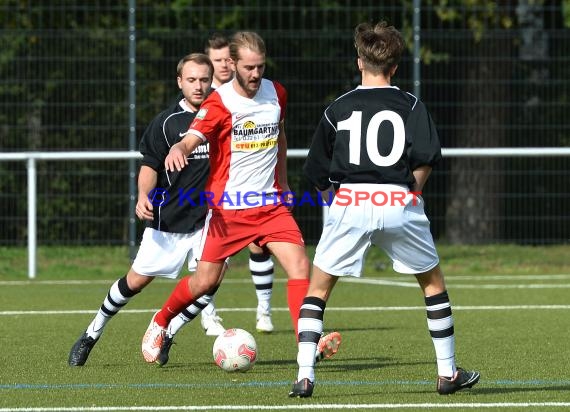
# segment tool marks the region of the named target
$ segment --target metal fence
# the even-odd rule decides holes
[[[37,252],[38,242],[37,229],[38,215],[37,206],[38,202],[37,191],[37,166],[40,161],[78,161],[82,160],[101,161],[108,161],[116,159],[136,160],[142,158],[141,154],[135,151],[93,152],[81,151],[83,152],[34,152],[0,153],[0,161],[26,161],[27,177],[27,217],[26,221],[28,246],[28,277],[32,279],[36,277],[37,269]],[[570,148],[482,148],[460,149],[443,149],[441,154],[445,157],[468,158],[478,157],[495,158],[528,158],[548,157],[549,158],[570,157]],[[295,200],[295,207],[303,206],[312,208],[312,215],[319,214],[324,218],[328,212],[327,207],[315,200],[316,196],[306,196],[299,194]],[[308,149],[289,149],[288,154],[288,159],[305,159],[308,153]],[[129,219],[129,225],[136,233],[136,223],[135,219]],[[544,215],[537,218],[539,225],[541,221],[549,217]],[[136,251],[134,243],[131,248],[131,253],[134,257]],[[320,223],[316,227],[317,231],[321,227]],[[493,197],[500,197],[500,194],[494,194]],[[305,233],[310,231],[305,229]]]
[[[202,50],[205,39],[214,31],[257,30],[269,46],[267,76],[280,80],[290,92],[286,128],[291,148],[307,148],[316,123],[327,104],[359,82],[352,42],[352,30],[359,21],[386,19],[404,32],[410,46],[392,83],[421,95],[437,125],[444,148],[495,147],[570,147],[569,97],[570,93],[570,35],[566,2],[548,1],[453,2],[455,6],[440,6],[438,1],[389,1],[314,1],[301,5],[294,1],[217,1],[179,0],[175,2],[49,0],[40,2],[7,0],[0,3],[0,152],[45,151],[134,150],[147,123],[176,97],[175,69],[178,58],[191,51]],[[534,244],[568,243],[570,230],[569,198],[570,164],[568,157],[498,157],[446,158],[428,181],[426,198],[433,231],[438,240],[462,243],[512,242]],[[132,233],[133,184],[137,165],[120,160],[96,161],[39,162],[37,166],[38,240],[40,244],[132,244],[141,232]],[[0,162],[0,245],[25,245],[27,236],[26,163],[17,161]],[[321,221],[320,212],[305,208],[294,211],[310,243],[319,238]],[[299,172],[302,159],[289,160],[291,186],[300,191],[311,190]]]

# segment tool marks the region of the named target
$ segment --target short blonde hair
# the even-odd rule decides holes
[[[239,49],[248,49],[262,55],[266,55],[266,49],[265,44],[262,38],[257,33],[253,32],[241,31],[243,32],[238,32],[233,35],[230,44],[230,56],[235,63],[239,60]]]

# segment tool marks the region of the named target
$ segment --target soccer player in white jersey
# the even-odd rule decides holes
[[[192,160],[191,166],[180,173],[174,173],[164,170],[164,160],[171,146],[181,139],[207,95],[212,82],[213,68],[211,61],[205,54],[195,53],[186,56],[179,61],[177,68],[177,82],[183,98],[156,116],[146,129],[141,140],[140,149],[143,157],[138,179],[138,199],[135,212],[139,218],[148,222],[136,257],[127,274],[112,284],[97,314],[71,349],[68,362],[71,367],[84,365],[108,322],[137,294],[157,277],[176,278],[187,259],[189,270],[194,270],[207,208],[205,204],[200,204],[199,193],[203,191],[209,171],[208,144],[203,144],[189,155]],[[171,324],[157,363],[163,365],[168,362],[168,352],[174,335],[182,325],[194,318],[213,298],[206,294],[199,300],[185,308]],[[180,192],[187,194],[188,200],[181,197]]]
[[[250,253],[249,260],[249,267],[252,280],[255,286],[258,303],[256,313],[256,331],[264,333],[271,333],[274,329],[271,316],[271,303],[274,275],[274,265],[270,254],[267,249],[261,248],[251,242],[248,247]],[[207,41],[204,52],[209,56],[214,68],[212,86],[213,90],[232,80],[234,74],[231,65],[229,46],[229,40],[219,33],[213,33]],[[209,330],[218,331],[221,319],[215,313],[213,300],[202,312],[201,323],[207,334]]]
[[[441,394],[450,394],[478,383],[480,373],[459,368],[455,364],[454,325],[450,302],[420,193],[434,165],[441,159],[441,152],[437,130],[424,104],[414,96],[390,85],[405,47],[403,36],[393,27],[381,22],[375,25],[363,23],[356,27],[354,39],[357,52],[357,63],[362,76],[361,85],[336,99],[325,111],[315,132],[304,168],[305,175],[320,192],[338,188],[336,199],[332,202],[315,254],[313,270],[308,293],[302,304],[298,328],[299,337],[297,363],[300,367],[289,397],[312,397],[315,380],[314,355],[323,325],[325,306],[339,277],[346,276],[360,277],[365,253],[372,244],[383,249],[391,259],[396,272],[414,275],[425,297],[428,329],[434,345],[438,368],[437,391]]]
[[[189,166],[187,155],[206,140],[210,145],[210,173],[205,192],[208,196],[209,209],[202,238],[201,253],[195,274],[184,278],[179,282],[159,312],[153,316],[142,341],[142,355],[147,362],[154,362],[159,355],[161,345],[170,322],[181,310],[213,289],[222,281],[224,261],[252,242],[261,247],[266,247],[281,264],[288,276],[287,297],[290,315],[296,332],[299,310],[309,284],[309,263],[301,233],[287,205],[292,201],[287,181],[286,156],[286,140],[284,125],[287,97],[285,88],[279,82],[264,79],[266,51],[264,41],[255,32],[237,32],[232,38],[230,45],[231,64],[235,75],[233,80],[215,89],[205,101],[184,138],[171,148],[165,162],[165,170],[180,171]],[[326,357],[335,353],[340,343],[340,334],[335,332],[320,338],[319,352]]]

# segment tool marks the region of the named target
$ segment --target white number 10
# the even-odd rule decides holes
[[[405,127],[402,119],[396,112],[385,110],[377,113],[370,119],[366,133],[366,151],[369,158],[376,166],[386,167],[395,164],[401,157],[405,148]],[[338,130],[349,130],[349,162],[356,165],[360,165],[361,149],[362,111],[354,111],[349,118],[338,123]],[[388,156],[383,156],[379,153],[378,146],[378,131],[382,122],[387,121],[392,122],[393,130],[393,144],[392,149]]]

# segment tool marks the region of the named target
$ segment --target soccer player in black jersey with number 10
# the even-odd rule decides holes
[[[301,308],[298,323],[298,374],[289,397],[311,397],[315,385],[314,352],[322,331],[326,303],[339,277],[344,276],[360,277],[365,252],[372,244],[383,249],[391,259],[396,272],[415,276],[424,295],[427,312],[427,323],[436,353],[438,375],[436,389],[439,394],[450,394],[478,383],[480,373],[457,367],[455,361],[454,325],[450,302],[421,196],[411,192],[421,192],[434,164],[440,160],[441,152],[437,130],[424,104],[414,96],[390,85],[405,47],[403,36],[393,27],[381,22],[375,25],[363,23],[356,27],[354,39],[358,57],[357,63],[362,75],[361,85],[336,99],[326,110],[315,132],[304,168],[305,175],[320,192],[339,187],[337,201],[342,190],[343,205],[332,203],[315,254],[310,286]]]

